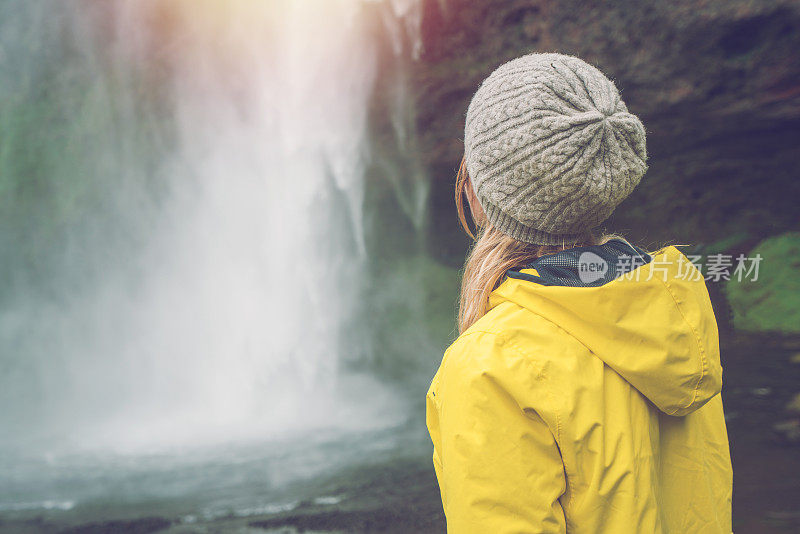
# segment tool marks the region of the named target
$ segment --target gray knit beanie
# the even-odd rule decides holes
[[[645,130],[639,119],[628,111],[614,83],[593,66],[576,57],[554,53],[533,53],[500,65],[482,84],[474,96],[467,111],[465,133],[465,152],[466,168],[479,201],[492,225],[502,232],[521,241],[534,244],[558,244],[578,239],[607,219],[618,204],[630,194],[647,170]]]

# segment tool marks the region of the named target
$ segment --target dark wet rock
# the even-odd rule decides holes
[[[320,532],[344,532],[356,534],[378,533],[391,534],[431,534],[445,532],[445,525],[439,491],[434,477],[432,465],[427,457],[419,461],[400,461],[392,465],[383,465],[373,470],[357,468],[348,473],[346,491],[349,496],[340,502],[329,506],[316,504],[312,501],[302,503],[293,510],[248,522],[250,527],[266,529],[290,528],[300,532],[311,531]]]
[[[790,420],[782,421],[775,424],[772,427],[778,440],[783,443],[790,445],[800,445],[800,419],[792,419]]]
[[[483,78],[501,62],[530,51],[556,51],[575,54],[598,66],[617,82],[630,109],[641,117],[648,131],[650,169],[640,188],[618,209],[608,225],[646,244],[665,242],[715,242],[735,234],[742,235],[740,246],[751,246],[761,238],[798,227],[795,204],[800,195],[800,180],[795,179],[800,141],[800,13],[800,0],[757,2],[747,0],[717,1],[678,0],[673,2],[628,0],[614,3],[580,0],[495,0],[482,2],[426,0],[422,27],[425,50],[413,67],[411,82],[415,94],[420,154],[433,178],[430,251],[434,254],[456,253],[447,243],[466,243],[453,223],[452,183],[461,156],[464,116],[469,99]]]
[[[300,515],[284,518],[274,518],[250,522],[251,527],[270,529],[285,527],[293,527],[301,532],[310,531],[335,531],[365,533],[401,533],[414,532],[419,533],[432,532],[439,532],[442,527],[435,524],[432,517],[422,517],[416,510],[409,508],[388,508],[364,511],[355,510],[351,511],[336,510],[320,511],[306,515]]]
[[[791,413],[800,414],[800,393],[796,393],[792,398],[786,406],[786,410]]]
[[[156,517],[148,517],[129,520],[117,520],[92,523],[75,526],[60,530],[58,534],[146,534],[158,532],[166,529],[173,525],[171,521],[164,518]]]

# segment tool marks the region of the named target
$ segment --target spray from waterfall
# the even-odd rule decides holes
[[[2,65],[12,66],[24,76],[4,83],[3,95],[25,104],[36,84],[52,83],[53,72],[77,73],[79,88],[57,83],[48,89],[71,128],[61,136],[67,159],[49,168],[48,179],[81,184],[64,227],[52,229],[61,244],[49,290],[26,278],[0,301],[1,401],[6,408],[0,419],[6,432],[0,445],[19,446],[35,439],[78,446],[142,449],[240,439],[276,439],[289,433],[334,428],[374,428],[397,420],[392,391],[369,376],[349,369],[344,363],[374,349],[357,322],[367,264],[362,214],[367,104],[373,85],[377,62],[360,2],[353,0],[230,1],[194,0],[29,3],[19,0],[9,4],[28,16],[32,43],[40,38],[60,51],[24,44],[25,36],[5,20]],[[418,32],[420,7],[409,3],[399,12]]]

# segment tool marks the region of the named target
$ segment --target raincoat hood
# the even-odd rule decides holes
[[[614,239],[602,245],[576,248],[541,257],[526,269],[508,272],[508,278],[491,294],[490,309],[505,301],[510,301],[552,322],[576,339],[647,398],[660,410],[669,415],[682,416],[695,411],[720,392],[722,383],[717,327],[704,279],[697,268],[677,249],[671,246],[650,255],[620,239]]]

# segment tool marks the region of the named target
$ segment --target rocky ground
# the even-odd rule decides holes
[[[800,423],[800,414],[787,413],[784,408],[790,401],[800,378],[800,337],[790,336],[729,334],[723,337],[723,363],[725,367],[724,397],[734,466],[734,531],[738,534],[786,534],[800,531],[800,487],[796,475],[800,470],[797,436],[784,429]],[[404,455],[400,452],[396,460],[353,467],[315,482],[315,492],[320,495],[345,495],[336,503],[310,499],[289,511],[272,514],[220,517],[209,521],[195,520],[191,522],[167,515],[155,516],[141,509],[140,516],[124,520],[65,523],[47,517],[20,522],[0,521],[0,532],[27,533],[97,534],[194,533],[199,534],[236,532],[299,533],[347,533],[430,534],[445,532],[437,486],[427,454]]]

